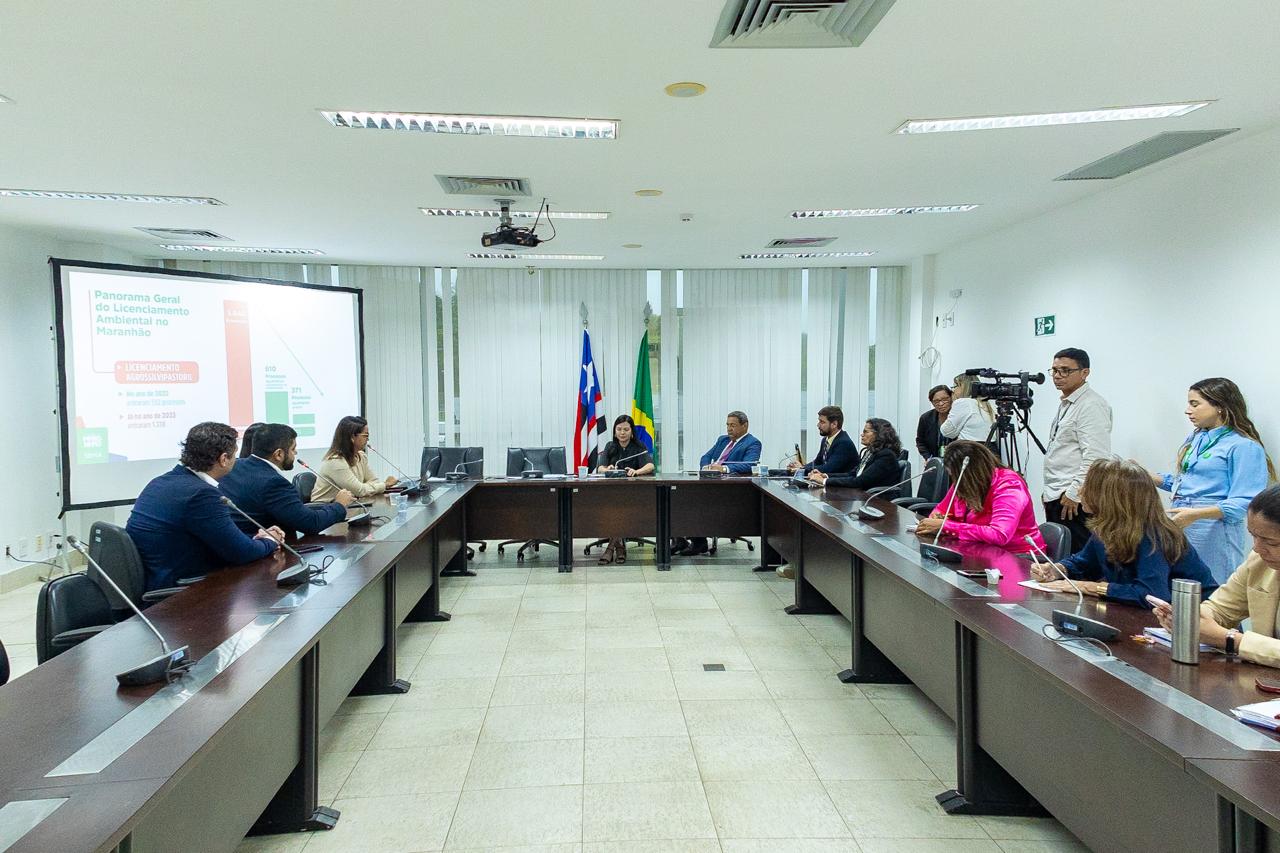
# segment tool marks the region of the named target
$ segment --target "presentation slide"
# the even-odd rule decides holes
[[[189,427],[203,421],[221,421],[242,430],[255,421],[290,424],[297,431],[299,451],[326,449],[340,417],[362,413],[360,311],[359,290],[240,279],[231,277],[54,261],[60,328],[60,363],[64,393],[64,507],[74,508],[132,501],[149,479],[173,466]]]

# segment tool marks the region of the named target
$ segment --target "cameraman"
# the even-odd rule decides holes
[[[1085,523],[1088,517],[1080,503],[1080,489],[1089,466],[1096,460],[1110,455],[1112,420],[1111,408],[1104,398],[1086,384],[1091,371],[1088,353],[1079,348],[1068,348],[1055,353],[1050,371],[1054,385],[1061,395],[1059,407],[1051,425],[1044,461],[1044,482],[1042,496],[1047,520],[1065,525],[1070,530],[1072,553],[1080,552],[1091,535]]]
[[[954,399],[946,419],[940,426],[941,435],[950,440],[960,440],[975,441],[986,443],[990,438],[995,419],[995,413],[991,403],[985,398],[974,394],[975,377],[962,372],[954,378],[952,389]]]

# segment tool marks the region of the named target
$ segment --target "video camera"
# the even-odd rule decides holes
[[[1026,371],[1015,373],[1004,373],[991,368],[973,368],[965,371],[966,376],[977,377],[973,383],[970,392],[973,397],[997,401],[1007,401],[1025,411],[1033,405],[1033,391],[1029,384],[1044,384],[1045,376],[1043,372],[1033,374]]]

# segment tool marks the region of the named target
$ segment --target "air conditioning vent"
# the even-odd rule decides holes
[[[469,195],[490,197],[517,196],[528,196],[532,194],[529,180],[524,178],[504,177],[436,175],[437,179],[446,193],[456,195]]]
[[[824,48],[855,47],[860,46],[893,5],[896,0],[727,0],[710,45],[714,48]]]
[[[838,238],[833,237],[798,237],[794,238],[781,238],[775,239],[766,244],[766,248],[798,248],[821,247],[829,245]]]
[[[1109,180],[1125,175],[1235,132],[1239,128],[1161,133],[1067,173],[1054,180],[1060,181],[1093,180]]]
[[[137,230],[152,236],[167,240],[193,240],[208,241],[212,240],[223,241],[229,241],[231,238],[210,230],[154,227],[136,227]]]

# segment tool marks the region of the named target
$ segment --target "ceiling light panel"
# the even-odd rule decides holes
[[[170,251],[179,251],[226,253],[261,254],[290,255],[324,255],[322,251],[313,249],[301,248],[249,247],[244,246],[222,245],[174,244],[162,244],[160,248]]]
[[[899,134],[914,134],[1080,124],[1104,122],[1168,118],[1182,116],[1209,105],[1213,101],[1198,101],[1167,104],[1106,108],[1082,111],[936,119],[913,119],[905,122],[894,131]]]
[[[525,254],[503,253],[490,253],[478,252],[466,254],[469,259],[499,260],[550,260],[573,261],[588,261],[603,260],[605,256],[601,255],[577,254]]]
[[[975,204],[964,204],[962,205],[948,205],[872,208],[816,210],[798,210],[791,213],[791,217],[800,219],[809,218],[870,217],[880,216],[907,215],[923,213],[952,213],[972,211],[980,206]]]
[[[500,218],[501,213],[495,209],[470,209],[436,208],[421,207],[420,211],[427,216],[450,217]],[[567,211],[551,209],[542,211],[542,218],[548,218],[570,220],[604,220],[609,218],[610,212],[594,211]],[[533,220],[537,215],[537,211],[519,211],[513,210],[509,212],[513,219],[524,219]]]
[[[837,258],[844,257],[865,257],[875,255],[875,251],[841,251],[839,252],[811,252],[789,253],[769,252],[741,254],[739,258],[745,260],[805,259]]]
[[[0,189],[0,197],[13,197],[82,200],[136,202],[141,203],[192,205],[220,205],[224,203],[214,198],[196,197],[85,192],[18,189]]]
[[[334,126],[347,128],[412,131],[427,133],[488,136],[513,136],[547,138],[612,140],[617,138],[620,126],[618,120],[602,119],[548,117],[353,111],[349,110],[320,110],[321,115]]]

